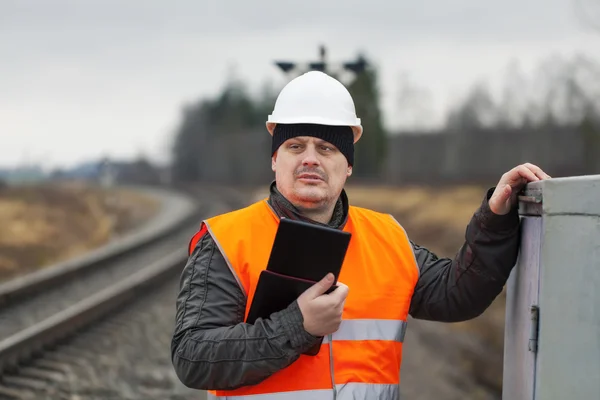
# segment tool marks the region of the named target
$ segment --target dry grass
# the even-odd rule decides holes
[[[420,244],[444,255],[449,255],[461,245],[462,241],[446,237],[445,233],[450,233],[454,238],[458,233],[464,237],[464,230],[474,212],[481,203],[486,189],[478,186],[464,186],[438,189],[431,187],[406,187],[398,188],[384,187],[348,186],[346,190],[351,204],[393,214],[405,228],[412,239]]]
[[[6,279],[81,254],[105,243],[113,237],[133,227],[150,217],[157,209],[158,204],[153,200],[132,191],[105,191],[98,188],[72,183],[72,184],[11,187],[0,189],[0,264],[0,279]]]

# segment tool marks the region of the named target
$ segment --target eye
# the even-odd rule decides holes
[[[333,148],[326,145],[321,145],[321,150],[326,151],[332,151],[333,149]]]

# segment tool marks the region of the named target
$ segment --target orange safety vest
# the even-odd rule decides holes
[[[399,395],[400,371],[402,355],[402,344],[405,333],[410,302],[419,273],[412,247],[404,230],[392,216],[357,207],[350,206],[348,220],[344,228],[352,236],[339,279],[349,287],[340,327],[334,334],[326,337],[317,356],[303,355],[289,366],[277,372],[258,384],[231,390],[212,390],[208,392],[209,399],[262,400],[345,399],[397,399]],[[280,220],[266,201],[262,200],[245,208],[204,220],[201,231],[190,242],[190,252],[206,229],[210,232],[247,298],[246,315],[249,311],[260,272],[265,269]]]

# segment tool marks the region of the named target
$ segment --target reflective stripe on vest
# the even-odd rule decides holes
[[[356,382],[336,385],[336,400],[381,399],[399,399],[399,385],[395,384],[379,384],[357,383]],[[297,391],[268,393],[260,395],[218,396],[208,393],[207,399],[211,400],[223,399],[236,400],[333,400],[334,397],[332,389],[322,389],[320,390],[305,390]]]
[[[353,320],[343,320],[340,325],[337,331],[332,335],[333,341],[340,340],[352,340],[356,341],[365,340],[377,340],[403,342],[407,325],[406,321],[397,320],[355,319]],[[323,342],[328,344],[329,340],[327,336]]]
[[[404,230],[391,216],[351,206],[344,230],[350,232],[352,236],[339,279],[350,288],[344,307],[341,324],[337,331],[325,339],[318,354],[314,356],[301,355],[295,362],[273,374],[258,384],[231,390],[209,391],[214,398],[249,399],[269,399],[324,398],[337,400],[371,398],[385,400],[398,398],[403,342],[410,303],[419,272],[411,245]],[[246,208],[212,218],[204,222],[247,298],[245,316],[249,310],[260,273],[266,267],[279,220],[266,201],[260,201]]]

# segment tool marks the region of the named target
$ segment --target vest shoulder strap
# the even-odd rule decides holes
[[[208,225],[212,230],[223,231],[228,231],[235,228],[242,230],[248,227],[247,224],[254,222],[257,216],[262,217],[268,216],[269,213],[274,216],[265,198],[246,207],[228,212],[206,219],[201,222],[199,230],[194,234],[190,240],[188,247],[188,254],[191,255],[202,237],[209,232]]]

